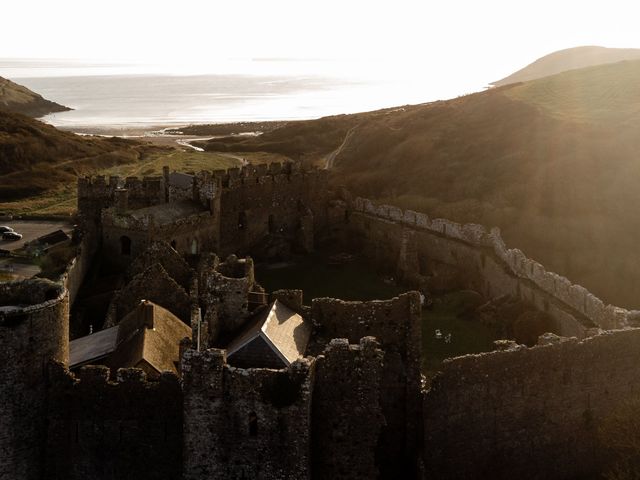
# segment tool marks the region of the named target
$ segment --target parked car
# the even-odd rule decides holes
[[[7,226],[0,226],[0,234],[4,234],[6,232],[12,232],[14,231],[11,227]]]
[[[2,234],[2,239],[11,241],[18,240],[22,239],[22,234],[20,234],[14,231],[7,231],[3,233]]]

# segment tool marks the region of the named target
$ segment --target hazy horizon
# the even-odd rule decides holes
[[[49,99],[74,109],[69,112],[56,113],[43,118],[56,126],[80,131],[102,127],[115,128],[170,126],[188,124],[275,120],[299,120],[346,113],[353,113],[444,99],[480,90],[486,85],[473,83],[474,79],[464,77],[445,83],[434,81],[429,70],[396,67],[389,69],[387,64],[369,61],[350,62],[343,60],[232,60],[211,62],[204,66],[171,71],[161,64],[128,62],[85,62],[81,60],[16,60],[0,59],[0,75],[12,79]]]
[[[478,2],[463,0],[434,4],[405,0],[392,3],[330,0],[317,4],[292,1],[215,3],[193,0],[175,2],[142,0],[134,2],[115,0],[107,6],[92,1],[55,3],[38,0],[24,0],[3,5],[4,17],[20,21],[7,21],[0,32],[0,75],[19,82],[52,100],[76,108],[75,112],[59,114],[51,122],[61,127],[98,122],[132,124],[170,123],[309,118],[441,100],[475,92],[554,51],[585,45],[631,48],[640,44],[633,7],[620,0],[609,1],[605,10],[599,1],[570,4],[542,0],[527,10],[501,0]],[[290,83],[290,91],[279,90],[274,96],[259,84],[248,89],[255,97],[216,86],[227,85],[234,77]],[[158,77],[185,101],[181,104],[165,91],[145,92],[137,75]],[[97,76],[117,78],[119,96],[96,87]],[[239,98],[222,106],[209,101],[216,95],[231,95]],[[59,78],[86,79],[76,93]],[[129,98],[123,82],[128,74],[138,97]],[[197,76],[211,76],[212,84],[204,88]],[[99,119],[95,114],[101,109],[110,118]],[[199,95],[198,106],[187,95]],[[182,91],[173,88],[182,81]]]
[[[246,1],[227,3],[185,0],[178,6],[174,2],[142,0],[134,1],[114,0],[106,7],[93,1],[46,2],[42,0],[24,0],[3,5],[3,18],[19,20],[6,22],[0,32],[0,59],[74,59],[86,62],[141,63],[175,74],[182,72],[211,73],[212,66],[253,59],[278,60],[343,62],[350,75],[357,75],[361,64],[381,63],[392,69],[410,72],[429,70],[432,84],[446,84],[456,78],[466,77],[472,85],[485,85],[511,74],[536,59],[554,51],[584,45],[611,47],[640,47],[640,36],[636,23],[636,8],[621,0],[611,0],[604,9],[601,2],[588,1],[577,4],[542,0],[526,9],[501,0],[473,1],[455,0],[433,4],[408,0],[399,0],[394,3],[328,0],[320,4],[281,0],[277,2]]]

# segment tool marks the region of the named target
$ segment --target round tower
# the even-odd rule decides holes
[[[68,364],[69,340],[69,307],[67,290],[61,285],[42,278],[0,284],[0,349],[2,361],[0,368],[0,478],[23,480],[41,478],[43,453],[45,442],[47,379],[47,366],[52,359]]]

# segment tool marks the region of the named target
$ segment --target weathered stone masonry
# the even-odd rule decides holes
[[[50,387],[47,412],[48,418],[45,473],[42,478],[54,480],[81,479],[130,480],[139,479],[176,480],[181,478],[182,456],[182,394],[179,382],[175,375],[168,373],[161,375],[158,381],[147,381],[143,372],[137,369],[119,369],[115,379],[111,380],[109,368],[100,366],[83,367],[76,376],[70,373],[60,363],[50,366]]]
[[[426,215],[385,205],[376,206],[372,202],[358,198],[353,203],[350,218],[350,227],[354,236],[361,242],[365,252],[389,268],[410,279],[417,275],[426,274],[430,264],[437,263],[453,266],[461,272],[460,276],[469,288],[473,288],[490,298],[507,294],[529,302],[550,315],[556,322],[556,332],[562,335],[583,338],[591,334],[593,328],[612,329],[627,327],[629,311],[610,305],[606,305],[583,287],[573,284],[566,278],[551,272],[547,272],[541,264],[527,258],[519,249],[507,249],[496,227],[488,233],[482,225],[469,224],[463,225],[442,219],[431,219]]]
[[[0,372],[0,479],[41,479],[43,472],[43,463],[47,397],[47,366],[52,359],[62,362],[68,362],[68,341],[69,335],[68,312],[68,295],[64,286],[45,280],[0,284],[0,307],[5,307],[0,313],[0,350],[2,357]]]
[[[311,400],[315,368],[313,360],[299,360],[285,370],[255,369],[237,369],[227,365],[224,351],[212,349],[202,352],[187,350],[183,356],[184,408],[184,476],[185,480],[218,479],[287,479],[294,480],[311,478],[310,465]]]
[[[377,445],[380,465],[386,477],[402,471],[405,476],[411,475],[420,442],[420,423],[421,349],[420,298],[416,292],[411,292],[387,301],[349,302],[333,299],[321,298],[312,300],[311,317],[316,327],[315,337],[324,339],[345,338],[352,343],[358,343],[361,338],[372,336],[379,340],[381,349],[385,352],[380,382],[380,402],[386,422]]]
[[[325,173],[285,164],[190,175],[165,172],[162,177],[142,179],[88,179],[79,181],[79,211],[87,231],[102,239],[103,219],[117,236],[127,234],[132,241],[130,258],[150,245],[154,248],[138,257],[128,279],[131,290],[115,298],[111,314],[125,314],[143,296],[153,295],[195,326],[202,317],[205,336],[199,352],[188,340],[182,343],[182,385],[175,376],[163,374],[158,382],[147,381],[140,370],[120,370],[113,379],[105,367],[87,367],[72,375],[65,367],[68,355],[68,295],[64,287],[42,280],[0,286],[0,347],[5,365],[0,372],[0,479],[244,478],[275,479],[419,478],[424,471],[424,478],[571,478],[593,474],[599,466],[595,432],[603,418],[627,399],[639,396],[640,330],[601,332],[629,325],[638,314],[607,305],[581,287],[545,269],[516,250],[506,248],[497,229],[488,232],[479,225],[463,225],[347,196],[330,202]],[[554,331],[580,340],[548,336],[546,345],[528,349],[513,345],[505,350],[447,360],[427,390],[422,392],[420,296],[412,292],[387,301],[349,302],[318,298],[305,308],[300,291],[278,291],[276,297],[313,323],[314,331],[305,357],[283,370],[234,368],[226,362],[224,350],[207,349],[223,330],[235,330],[265,297],[253,277],[251,259],[241,260],[225,254],[250,251],[266,238],[284,239],[302,251],[311,250],[315,233],[324,232],[329,221],[334,235],[344,234],[379,265],[413,286],[454,273],[456,281],[491,298],[507,294],[534,305],[555,319]],[[174,202],[192,202],[202,211],[161,231],[142,217],[121,232],[115,230],[125,211]],[[93,249],[88,247],[61,279],[75,295]],[[210,252],[193,269],[178,252],[191,255],[194,237],[198,247],[227,257],[222,263]],[[153,288],[145,285],[148,278],[161,281]],[[177,238],[175,250],[168,246],[173,235]]]
[[[428,473],[434,478],[451,479],[459,478],[534,479],[589,478],[598,468],[599,451],[596,446],[596,433],[600,420],[628,399],[637,398],[640,392],[640,329],[604,333],[581,341],[570,339],[550,345],[477,355],[470,355],[446,361],[440,374],[424,397],[425,433],[425,459]]]
[[[173,245],[179,252],[188,254],[212,251],[223,257],[233,254],[245,254],[269,236],[284,239],[299,251],[313,251],[315,231],[321,231],[326,227],[328,193],[327,172],[316,168],[304,169],[300,165],[289,162],[284,164],[250,165],[225,171],[203,172],[178,177],[165,171],[163,176],[125,179],[97,177],[78,179],[78,211],[83,229],[90,231],[97,230],[104,251],[116,264],[125,265],[155,240],[162,240]],[[143,211],[131,216],[132,211],[149,207],[173,204],[201,206],[202,212],[194,212],[175,221],[159,224]],[[125,257],[121,259],[123,238],[128,239]],[[190,181],[191,187],[177,188],[172,182],[179,181],[180,185]]]

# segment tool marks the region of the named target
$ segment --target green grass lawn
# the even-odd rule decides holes
[[[256,277],[259,283],[269,292],[279,289],[303,289],[305,304],[310,304],[312,298],[327,297],[339,298],[345,300],[367,300],[392,298],[407,290],[391,284],[387,284],[383,280],[368,263],[360,258],[352,262],[341,266],[328,265],[325,256],[320,253],[306,256],[295,262],[271,265],[261,264],[256,266]]]
[[[432,308],[422,310],[422,330],[423,350],[422,371],[429,377],[435,373],[444,359],[472,353],[477,353],[494,350],[493,342],[497,337],[492,329],[465,313],[467,306],[473,302],[473,298],[477,293],[463,290],[442,295],[434,298]],[[443,338],[436,338],[435,333],[436,328],[441,331]],[[451,334],[451,342],[447,343],[444,338],[447,334]]]
[[[279,289],[303,289],[305,304],[310,304],[312,298],[329,297],[351,300],[359,300],[388,299],[403,293],[406,289],[385,282],[363,258],[339,267],[326,264],[326,257],[321,254],[314,254],[302,258],[295,262],[271,265],[264,264],[256,266],[256,279],[269,292]],[[428,377],[434,375],[444,359],[471,353],[491,351],[496,337],[492,329],[471,318],[466,313],[477,298],[477,293],[468,291],[459,291],[435,297],[432,308],[422,310],[423,353],[422,370]],[[451,343],[445,343],[444,339],[435,339],[435,329],[440,329],[443,334],[451,333]]]

